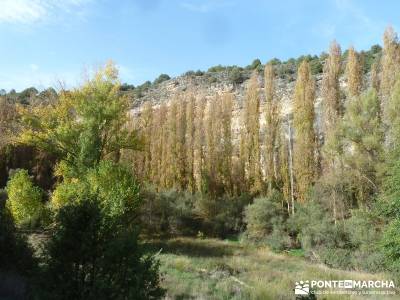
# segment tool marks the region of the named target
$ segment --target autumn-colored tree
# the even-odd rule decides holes
[[[205,133],[204,122],[206,105],[206,101],[204,98],[200,98],[196,103],[195,129],[194,154],[194,171],[196,183],[196,190],[200,191],[203,185],[204,176],[205,169],[204,164],[205,166]]]
[[[221,132],[220,148],[221,170],[221,174],[222,182],[224,186],[225,192],[229,193],[233,193],[232,180],[232,157],[233,153],[232,134],[232,120],[233,98],[233,94],[229,93],[222,94],[221,105],[222,106],[221,113],[221,124],[220,128]]]
[[[187,102],[184,96],[180,96],[178,99],[178,104],[177,127],[176,136],[177,172],[177,182],[178,186],[181,190],[185,190],[187,187],[187,154],[186,135],[187,121],[186,117],[187,109]]]
[[[325,145],[323,151],[323,169],[325,170],[335,168],[334,164],[331,144],[337,130],[338,122],[341,116],[341,103],[339,79],[341,71],[341,50],[339,45],[335,41],[331,43],[329,54],[324,65],[324,75],[322,85],[323,103],[322,101],[323,111],[323,126]]]
[[[154,143],[153,134],[154,134],[153,129],[153,110],[152,106],[150,102],[146,102],[143,106],[142,112],[140,118],[140,130],[144,138],[144,144],[143,148],[141,152],[142,156],[142,174],[141,178],[145,181],[151,181],[152,151],[151,152],[153,141]]]
[[[390,125],[387,129],[387,139],[388,143],[387,144],[389,152],[395,155],[400,154],[399,150],[400,144],[400,120],[399,116],[400,108],[400,76],[399,76],[394,86],[393,86],[390,98],[388,99],[387,108],[387,120]]]
[[[371,87],[375,89],[379,94],[380,92],[380,59],[376,59],[376,61],[372,64],[371,68],[371,72],[370,77]]]
[[[155,186],[157,188],[164,187],[164,175],[162,171],[163,165],[163,151],[165,147],[166,139],[165,135],[166,127],[165,117],[167,113],[167,109],[164,103],[154,110],[154,116],[153,133],[151,137],[151,155],[152,159],[151,164],[151,181]]]
[[[178,101],[175,97],[170,103],[168,109],[167,121],[166,130],[166,142],[167,142],[165,150],[166,152],[165,163],[165,173],[166,187],[169,188],[177,187],[178,177],[178,156],[177,133],[177,128],[178,106]]]
[[[383,42],[382,71],[381,76],[381,91],[383,96],[386,97],[390,96],[391,89],[396,79],[396,75],[398,74],[398,63],[400,58],[399,55],[399,47],[398,38],[396,33],[393,28],[390,26],[384,31]]]
[[[296,181],[297,201],[302,202],[306,201],[307,192],[315,180],[316,171],[315,152],[315,136],[314,123],[315,115],[314,110],[315,88],[315,83],[312,77],[310,67],[308,61],[303,61],[300,65],[298,72],[294,95],[294,111],[293,109],[294,118],[293,122],[294,128],[294,147],[293,151],[294,171]]]
[[[169,109],[165,103],[161,103],[158,113],[159,118],[163,122],[159,123],[160,127],[160,136],[159,134],[160,142],[160,153],[161,151],[159,169],[156,170],[159,172],[159,182],[161,188],[167,188],[169,183],[169,178],[167,177],[169,172],[170,167],[169,162],[170,157],[169,152],[171,150],[169,147],[170,144],[169,139],[169,127],[168,129],[169,121],[168,116],[170,116]]]
[[[382,115],[384,124],[389,126],[387,112],[387,103],[399,72],[400,56],[400,48],[397,35],[394,30],[390,25],[385,31],[383,38],[383,53],[381,61],[381,65],[382,69],[381,71],[380,90],[381,95]]]
[[[268,191],[272,193],[272,188],[275,184],[278,176],[277,163],[277,157],[276,153],[277,149],[277,143],[280,120],[280,108],[275,89],[275,71],[272,63],[268,63],[265,67],[264,72],[265,96],[266,103],[265,108],[265,143],[264,141],[265,149],[265,170],[266,180],[268,184]]]
[[[220,97],[218,96],[208,101],[206,116],[205,131],[206,152],[205,153],[205,165],[206,169],[205,180],[206,186],[203,186],[203,191],[211,195],[212,197],[217,195],[219,187],[218,168],[218,150],[218,144],[220,136],[219,126],[218,122],[221,112]]]
[[[186,131],[187,129],[186,136],[186,148],[187,154],[186,152],[187,164],[186,170],[187,178],[187,183],[189,191],[193,193],[196,191],[196,186],[194,170],[195,170],[195,132],[196,128],[195,119],[195,108],[196,100],[193,94],[188,94],[188,98],[186,117],[187,121]]]
[[[16,133],[16,118],[17,114],[15,105],[11,104],[5,97],[0,97],[0,148],[10,142],[11,135]]]
[[[361,91],[362,87],[362,72],[359,55],[355,50],[353,47],[350,47],[348,51],[348,55],[346,67],[346,72],[347,84],[348,92],[350,97],[354,97],[359,95]]]
[[[286,201],[288,213],[290,213],[291,186],[290,177],[290,168],[289,170],[290,165],[289,161],[290,157],[289,152],[289,139],[287,139],[283,131],[278,133],[278,139],[277,144],[279,148],[279,168],[278,172],[279,184],[281,188],[282,193],[284,197],[283,197]]]
[[[261,192],[263,188],[261,172],[260,159],[260,98],[259,91],[258,76],[256,72],[254,72],[249,81],[246,92],[243,114],[243,125],[241,141],[241,154],[250,190],[253,193],[257,193]]]

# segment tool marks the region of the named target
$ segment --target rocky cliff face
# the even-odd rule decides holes
[[[161,103],[165,102],[167,103],[172,99],[178,95],[187,92],[191,92],[198,98],[207,101],[214,96],[225,92],[229,92],[234,94],[236,102],[234,106],[232,127],[235,133],[239,132],[241,119],[241,112],[245,98],[246,88],[251,74],[249,70],[244,76],[246,80],[239,84],[235,84],[231,82],[228,72],[216,72],[210,75],[209,73],[200,76],[190,75],[182,75],[152,86],[144,93],[142,97],[136,99],[131,112],[134,116],[140,114],[141,108],[144,103],[149,101],[156,107]],[[289,80],[280,78],[276,80],[276,94],[281,103],[281,116],[285,119],[292,111],[292,101],[295,84],[295,80]],[[321,104],[322,100],[321,93],[322,74],[315,75],[316,86],[316,97],[315,101],[316,117],[316,127],[320,129],[321,119]],[[259,74],[258,77],[260,87],[261,107],[261,112],[260,116],[261,128],[264,123],[264,116],[265,102],[263,74]],[[343,98],[345,94],[346,84],[344,77],[341,77],[340,82]],[[367,75],[364,82],[368,82],[368,77]]]

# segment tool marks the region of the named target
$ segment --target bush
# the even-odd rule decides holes
[[[385,258],[384,262],[388,269],[400,275],[400,218],[395,218],[386,227],[381,241],[381,245]]]
[[[156,85],[168,80],[171,79],[169,75],[165,74],[161,74],[154,80],[154,84]]]
[[[279,192],[275,191],[268,197],[264,197],[256,198],[252,204],[246,207],[245,212],[246,234],[249,239],[257,242],[264,241],[268,236],[272,234],[274,230],[281,230],[284,223],[285,217],[285,213],[281,206],[282,195]]]
[[[221,65],[217,65],[217,66],[210,67],[207,71],[208,72],[220,72],[225,71],[227,67]]]
[[[349,237],[346,233],[342,224],[335,225],[327,210],[318,202],[311,200],[310,201],[298,207],[294,216],[291,216],[288,223],[293,235],[300,242],[301,246],[305,251],[306,256],[324,263],[330,266],[339,266],[337,259],[339,259],[338,255],[333,253],[338,253],[342,250],[346,250],[351,246]],[[340,263],[340,267],[348,267],[349,262],[345,263]]]
[[[224,196],[213,198],[206,194],[197,194],[193,195],[187,192],[179,192],[175,190],[164,191],[159,193],[148,187],[142,194],[143,200],[143,204],[141,208],[141,223],[147,233],[155,233],[163,235],[171,234],[174,235],[187,235],[194,236],[200,231],[212,236],[225,237],[229,235],[238,233],[244,229],[243,214],[244,207],[250,203],[251,197],[244,194],[238,197]]]
[[[258,70],[256,71],[261,72],[263,70],[263,66],[260,60],[261,59],[254,59],[252,63],[253,64],[248,65],[246,68],[246,69],[251,70]]]
[[[26,170],[17,170],[8,181],[6,189],[8,196],[7,205],[15,221],[18,226],[34,226],[39,224],[42,215],[44,211],[44,207],[41,201],[42,195],[42,191],[38,187],[34,186]]]
[[[102,212],[101,205],[98,200],[89,196],[73,204],[69,204],[61,208],[56,217],[56,223],[55,232],[46,246],[44,253],[44,267],[36,291],[39,299],[160,299],[164,294],[164,290],[159,287],[160,279],[158,271],[159,263],[152,257],[144,256],[142,249],[138,243],[137,233],[132,226],[124,222],[123,218],[110,216]]]
[[[301,246],[305,251],[306,256],[310,258],[326,264],[333,267],[337,267],[345,269],[354,269],[375,272],[381,270],[381,263],[383,258],[379,251],[378,242],[380,234],[377,226],[373,222],[373,215],[367,211],[357,210],[352,211],[352,215],[349,219],[339,220],[335,224],[328,210],[323,207],[319,202],[311,201],[297,207],[295,215],[289,218],[288,223],[291,233],[300,242]]]
[[[224,238],[230,235],[238,233],[244,229],[243,210],[251,202],[251,198],[248,194],[243,194],[239,196],[231,196],[225,195],[214,198],[207,194],[203,193],[198,195],[196,199],[196,213],[202,221],[202,230],[207,234]]]
[[[24,238],[16,234],[16,230],[11,213],[7,207],[4,201],[0,200],[0,271],[11,270],[15,270],[25,274],[34,267],[34,262],[31,249]]]
[[[383,269],[382,261],[385,261],[379,247],[379,242],[382,234],[380,228],[376,223],[377,219],[371,212],[361,209],[352,211],[352,216],[344,221],[345,230],[348,234],[352,247],[351,260],[351,264],[354,269],[372,272],[382,271]]]
[[[150,187],[142,192],[143,202],[141,208],[141,223],[144,229],[148,234],[175,235],[195,235],[201,228],[200,220],[194,214],[195,196],[185,192],[179,192],[175,190],[164,191],[158,193]]]
[[[239,68],[235,67],[229,73],[229,80],[234,84],[240,84],[244,82],[246,78],[245,77],[243,74],[243,73]]]
[[[17,235],[15,226],[10,212],[6,206],[4,200],[0,199],[0,299],[25,299],[27,292],[28,283],[36,268],[36,262],[33,257],[33,251],[29,246],[25,238],[21,236]]]

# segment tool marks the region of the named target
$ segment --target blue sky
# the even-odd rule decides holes
[[[335,39],[345,48],[352,44],[358,49],[368,49],[372,44],[381,43],[381,37],[385,27],[390,24],[396,29],[400,28],[399,14],[400,1],[350,0],[310,0],[294,1],[285,0],[275,1],[247,0],[45,0],[0,0],[0,88],[20,90],[33,85],[41,89],[48,86],[58,86],[60,82],[72,87],[81,81],[84,71],[100,65],[109,59],[115,60],[120,69],[121,80],[136,85],[155,78],[162,72],[174,76],[189,70],[205,69],[216,64],[245,66],[255,58],[260,58],[263,63],[274,57],[285,59],[305,54],[318,54],[327,48],[331,40]]]

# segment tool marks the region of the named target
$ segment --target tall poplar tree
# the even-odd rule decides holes
[[[389,26],[385,31],[383,38],[383,54],[381,60],[381,72],[380,89],[381,97],[382,115],[384,123],[388,126],[387,105],[391,92],[393,86],[394,86],[396,79],[399,74],[400,67],[400,48],[397,35],[392,27]]]
[[[195,104],[196,100],[193,94],[188,95],[187,111],[186,115],[187,121],[186,134],[187,166],[186,170],[188,188],[190,192],[194,193],[196,189],[195,176],[194,172],[195,168],[195,128],[196,130],[195,123]]]
[[[277,143],[280,119],[280,108],[275,89],[275,71],[272,63],[268,63],[265,67],[264,72],[265,96],[266,105],[265,106],[265,174],[269,192],[271,192],[272,188],[275,184],[278,176],[277,159],[276,150],[277,152]]]
[[[194,159],[195,162],[194,165],[195,170],[194,171],[196,183],[196,190],[199,191],[201,190],[204,183],[205,161],[205,129],[204,122],[206,105],[206,101],[204,98],[200,98],[196,104],[195,130],[194,153],[195,158]]]
[[[260,100],[258,78],[257,74],[255,71],[250,79],[246,90],[243,120],[243,131],[242,150],[245,161],[244,167],[245,165],[246,176],[249,184],[250,191],[253,193],[259,193],[263,190],[260,161]]]
[[[359,95],[362,89],[362,71],[361,67],[359,54],[357,53],[353,47],[350,47],[348,51],[348,55],[346,67],[346,74],[348,93],[350,97],[354,97]]]
[[[310,65],[307,61],[303,60],[299,67],[294,94],[294,123],[294,147],[293,151],[294,169],[296,183],[297,199],[300,202],[304,202],[306,199],[307,192],[315,180],[316,167],[315,154],[315,136],[314,123],[315,115],[314,111],[315,89],[315,83],[311,73]]]

